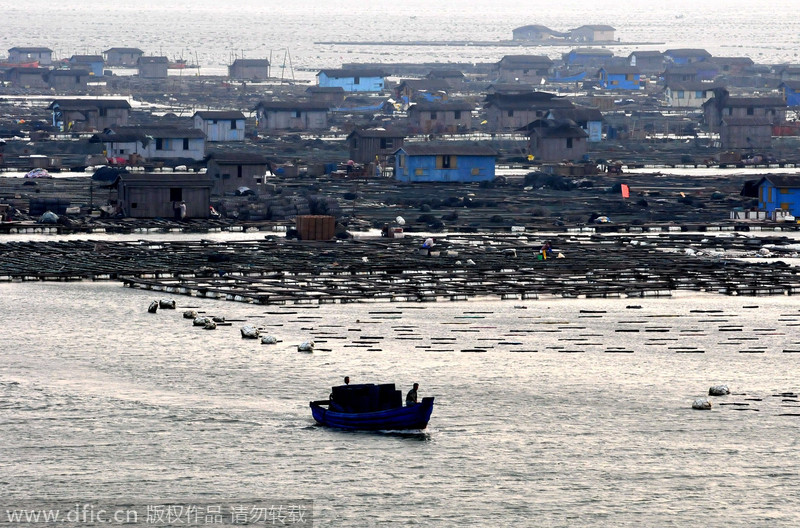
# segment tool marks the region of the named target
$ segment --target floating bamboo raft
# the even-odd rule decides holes
[[[800,270],[775,260],[753,265],[720,257],[720,251],[753,253],[768,241],[774,253],[792,241],[786,238],[708,237],[698,234],[675,233],[644,236],[574,235],[551,238],[556,253],[562,252],[566,257],[538,260],[543,238],[531,235],[455,235],[439,240],[430,255],[420,249],[420,239],[376,239],[309,243],[273,237],[250,241],[100,242],[85,241],[11,242],[0,245],[0,280],[119,280],[126,286],[178,294],[262,304],[464,300],[486,296],[503,299],[535,299],[541,297],[641,297],[670,296],[674,290],[704,291],[730,295],[792,295],[800,293]],[[711,256],[686,255],[688,249]]]

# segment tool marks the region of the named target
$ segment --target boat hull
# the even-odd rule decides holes
[[[323,406],[326,402],[310,402],[313,417],[319,424],[342,429],[357,430],[417,430],[426,428],[432,412],[434,397],[426,397],[418,404],[389,410],[363,413],[343,413],[330,410]]]

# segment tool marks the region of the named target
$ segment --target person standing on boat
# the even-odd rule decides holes
[[[184,201],[181,201],[179,206],[180,216],[180,220],[185,220],[186,216],[186,205]]]
[[[345,376],[344,379],[344,384],[349,386],[350,380],[349,376]]]
[[[414,405],[418,403],[418,397],[417,393],[419,385],[418,383],[414,383],[412,389],[407,393],[406,400],[406,406]]]

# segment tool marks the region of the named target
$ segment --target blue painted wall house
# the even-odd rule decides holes
[[[490,181],[495,178],[495,167],[496,151],[487,145],[467,145],[444,142],[440,143],[425,142],[423,143],[406,144],[394,152],[395,160],[395,179],[404,182],[471,182]]]
[[[779,88],[785,100],[788,107],[796,107],[800,106],[800,81],[791,80],[782,82],[779,86]]]
[[[770,215],[777,210],[789,211],[795,217],[800,217],[800,176],[796,175],[769,175],[761,179],[758,185],[758,197],[759,209],[764,210]]]
[[[598,70],[598,78],[599,84],[602,88],[610,90],[643,90],[645,85],[644,78],[638,68],[630,66],[619,66],[615,67],[603,67]]]
[[[79,67],[88,70],[92,76],[98,77],[102,77],[105,63],[102,56],[98,55],[73,55],[69,60],[71,68]]]
[[[318,79],[318,86],[327,88],[334,87],[340,87],[347,92],[379,92],[384,90],[385,84],[385,73],[379,70],[369,69],[328,69],[320,71],[317,75]]]

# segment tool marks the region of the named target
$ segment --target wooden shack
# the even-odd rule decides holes
[[[182,174],[153,173],[133,174],[126,173],[120,175],[117,181],[119,203],[125,216],[135,218],[159,218],[172,219],[174,215],[174,203],[183,201],[186,206],[186,218],[208,218],[210,214],[210,198],[212,183],[210,176],[203,174],[188,173]]]
[[[720,132],[720,137],[721,147],[725,149],[763,149],[771,147],[772,125],[769,119],[765,117],[748,117],[728,116],[721,119]]]
[[[247,187],[255,190],[263,183],[268,164],[267,158],[258,154],[231,152],[220,151],[222,152],[212,152],[207,159],[207,173],[213,181],[213,195],[223,195],[227,193],[234,193],[241,187]]]
[[[235,60],[232,64],[228,66],[228,75],[231,79],[249,81],[264,81],[269,78],[270,70],[270,62],[266,59],[245,59],[241,58]]]
[[[395,129],[356,129],[348,135],[346,140],[349,148],[349,158],[357,163],[368,164],[376,161],[384,165],[391,162],[393,165],[393,154],[398,148],[402,147],[406,134],[402,131]]]
[[[168,58],[164,56],[143,56],[138,59],[138,74],[140,78],[159,79],[167,79],[169,62]]]
[[[103,52],[106,65],[110,66],[133,67],[137,66],[139,58],[143,56],[144,52],[138,48],[114,47]]]

